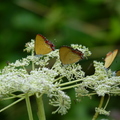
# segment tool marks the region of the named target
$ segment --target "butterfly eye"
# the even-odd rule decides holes
[[[113,52],[109,52],[106,56],[105,61],[105,66],[104,64],[105,68],[109,68],[116,56],[118,52],[118,49],[114,50]]]
[[[56,49],[53,47],[55,47],[54,44],[52,44],[49,40],[45,39],[47,38],[41,35],[42,34],[37,34],[35,40],[35,53],[38,55],[42,55],[47,54]]]
[[[83,59],[83,53],[80,51],[76,49],[74,49],[71,47],[66,46],[62,46],[59,50],[59,53],[60,59],[63,65],[64,64],[70,64],[75,63],[82,59]]]

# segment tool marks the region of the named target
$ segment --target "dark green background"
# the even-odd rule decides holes
[[[86,60],[80,61],[82,65],[83,69],[88,75],[93,73],[93,68],[88,69],[93,60],[103,61],[103,59],[107,52],[111,51],[117,48],[119,49],[120,43],[120,1],[118,0],[59,0],[61,1],[53,0],[1,0],[0,3],[0,56],[1,54],[0,61],[0,68],[6,65],[7,61],[13,62],[17,59],[21,59],[22,57],[26,57],[27,54],[23,52],[24,47],[25,43],[30,41],[30,40],[35,38],[36,34],[39,33],[46,37],[56,45],[56,49],[63,45],[77,44],[81,44],[88,47],[92,51],[92,55]],[[72,97],[72,106],[68,113],[64,116],[58,115],[51,115],[51,111],[55,109],[51,107],[45,101],[46,112],[47,116],[47,120],[57,119],[60,120],[90,120],[94,113],[94,107],[98,106],[99,99],[98,97],[94,97],[91,99],[84,97],[80,103],[76,103],[73,91],[69,91],[69,93]],[[9,120],[28,120],[27,113],[24,101],[14,106],[0,114],[0,119]],[[120,98],[114,97],[110,99],[110,103],[108,109],[119,109],[120,107],[116,101]],[[114,64],[117,68],[112,69],[116,70],[120,69],[119,60],[119,54],[115,63]],[[11,101],[0,102],[0,109],[13,101]],[[33,111],[36,113],[35,99],[32,97],[33,107]],[[35,114],[35,120],[37,120],[37,116]],[[47,99],[45,96],[45,100]]]

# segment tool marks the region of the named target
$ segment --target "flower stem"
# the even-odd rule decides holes
[[[39,120],[46,120],[44,108],[42,97],[41,95],[39,98],[36,94],[36,98],[38,109],[38,116]]]
[[[103,104],[104,100],[104,96],[102,96],[99,104],[98,108],[101,108]],[[96,120],[99,114],[100,113],[96,112],[93,117],[92,120]]]
[[[78,79],[78,80],[71,81],[64,83],[60,84],[59,87],[71,84],[82,81],[82,79]]]
[[[34,62],[32,60],[32,70],[36,69],[35,68]],[[34,51],[31,52],[32,56],[34,56]]]
[[[26,102],[27,108],[29,119],[29,120],[33,120],[32,110],[31,107],[30,100],[28,95],[27,93],[25,98]]]
[[[55,82],[56,82],[61,79],[65,77],[63,76],[61,76],[54,81]]]
[[[25,98],[21,98],[11,104],[7,106],[0,110],[0,112],[1,112],[5,110],[19,102],[23,100]]]
[[[3,100],[7,100],[17,98],[23,98],[24,100],[24,95],[23,97],[24,94],[17,95],[11,94],[13,96],[9,97],[0,99],[3,101]]]
[[[109,95],[106,103],[104,107],[105,110],[109,102],[110,98],[110,97]]]
[[[74,88],[79,86],[79,84],[75,84],[77,85],[72,85],[67,87],[63,87],[59,89],[61,90],[64,90]]]

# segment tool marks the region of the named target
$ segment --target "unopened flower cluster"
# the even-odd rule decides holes
[[[38,93],[42,95],[45,94],[50,98],[50,104],[56,107],[58,107],[56,111],[54,113],[58,112],[58,113],[62,114],[62,115],[67,113],[67,112],[70,107],[71,101],[69,96],[65,94],[65,92],[61,89],[60,85],[63,80],[64,79],[61,79],[66,77],[68,80],[68,82],[74,80],[79,79],[83,79],[85,74],[82,70],[81,66],[78,64],[67,65],[65,66],[61,64],[59,57],[59,51],[57,48],[56,50],[51,52],[48,54],[42,56],[38,56],[34,55],[34,40],[31,40],[31,42],[27,43],[25,48],[24,51],[31,52],[31,55],[29,55],[25,58],[19,59],[21,60],[16,60],[15,63],[10,63],[6,66],[0,71],[0,95],[1,99],[13,95],[13,93],[20,91],[21,92],[24,94],[29,94],[30,96],[35,94]],[[84,57],[86,57],[91,55],[91,52],[86,47],[79,45],[71,45],[75,48],[76,48],[80,49],[84,54],[85,52]],[[51,68],[47,67],[48,64],[49,66],[49,61],[54,58],[55,58],[55,60]]]

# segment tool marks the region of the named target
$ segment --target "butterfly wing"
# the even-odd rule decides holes
[[[105,66],[104,64],[105,68],[106,68],[110,67],[110,66],[115,58],[118,52],[118,49],[114,50],[113,52],[109,52],[106,56],[105,61]]]
[[[51,45],[53,46],[53,44],[52,43],[50,44],[50,42],[48,42],[48,40],[47,41],[45,37],[39,34],[37,34],[35,39],[35,52],[37,55],[40,55],[41,54],[42,55],[50,53],[53,49],[52,49]],[[48,44],[49,43],[49,44]]]
[[[116,72],[116,76],[120,76],[120,70],[119,70],[117,71]]]
[[[78,55],[78,50],[75,50],[73,48],[65,46],[64,46],[59,49],[59,53],[60,59],[63,64],[70,64],[78,62],[81,58],[82,59],[82,57],[80,55],[79,53]],[[81,54],[82,56],[82,53],[79,51],[80,52]],[[76,53],[75,51],[76,51],[77,51]]]

